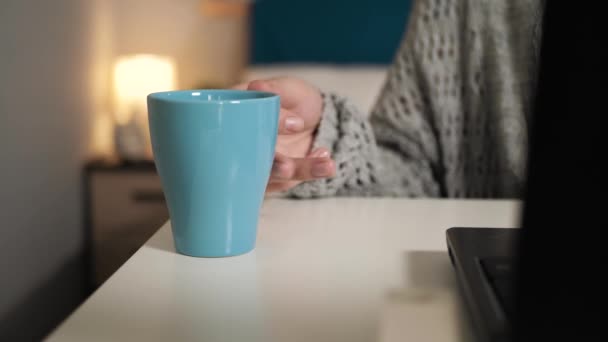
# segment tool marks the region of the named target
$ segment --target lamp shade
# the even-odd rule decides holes
[[[114,86],[116,119],[119,124],[124,124],[131,120],[134,115],[145,114],[146,110],[146,97],[149,93],[161,91],[174,90],[176,83],[175,62],[170,58],[156,55],[140,54],[119,57],[116,61],[114,67]]]
[[[140,54],[119,57],[115,62],[113,71],[115,127],[115,142],[119,156],[126,159],[134,160],[151,159],[152,153],[147,118],[146,98],[148,94],[155,92],[174,90],[176,86],[176,75],[174,61],[169,57],[145,54]]]

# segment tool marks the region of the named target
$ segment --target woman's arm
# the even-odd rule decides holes
[[[295,197],[320,197],[338,195],[384,196],[415,196],[436,197],[444,194],[441,173],[442,168],[437,135],[433,128],[433,116],[427,82],[433,71],[429,69],[430,65],[421,62],[425,59],[423,45],[433,34],[433,25],[447,25],[429,20],[429,1],[417,1],[414,6],[406,36],[388,73],[386,81],[368,121],[347,99],[331,94],[325,94],[323,115],[313,146],[328,148],[338,168],[335,178],[309,181],[301,184],[290,190],[288,194]],[[452,20],[456,30],[456,21],[447,16],[442,20]],[[446,57],[455,51],[444,51]]]

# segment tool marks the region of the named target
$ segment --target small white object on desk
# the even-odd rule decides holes
[[[520,203],[512,201],[374,199],[337,198],[303,201],[280,199],[265,200],[260,219],[257,248],[243,256],[214,259],[192,258],[175,253],[169,224],[165,224],[140,250],[49,337],[50,341],[305,341],[383,341],[455,341],[464,340],[460,322],[456,285],[446,249],[445,230],[454,226],[517,227]]]

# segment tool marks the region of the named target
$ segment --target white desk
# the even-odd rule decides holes
[[[411,340],[416,341],[459,341],[459,329],[455,282],[446,251],[445,230],[451,226],[512,227],[518,225],[519,202],[501,201],[411,200],[401,199],[352,199],[300,200],[266,199],[261,215],[257,246],[253,252],[238,257],[211,259],[186,257],[175,253],[169,223],[165,225],[116,273],[48,338],[52,341],[291,341],[339,342]]]

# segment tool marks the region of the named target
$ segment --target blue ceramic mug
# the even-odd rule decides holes
[[[274,157],[280,104],[278,95],[263,92],[232,90],[188,90],[153,93],[148,96],[149,125],[155,162],[169,210],[175,246],[178,253],[199,257],[222,257],[242,254],[251,251],[255,245],[259,213]]]

